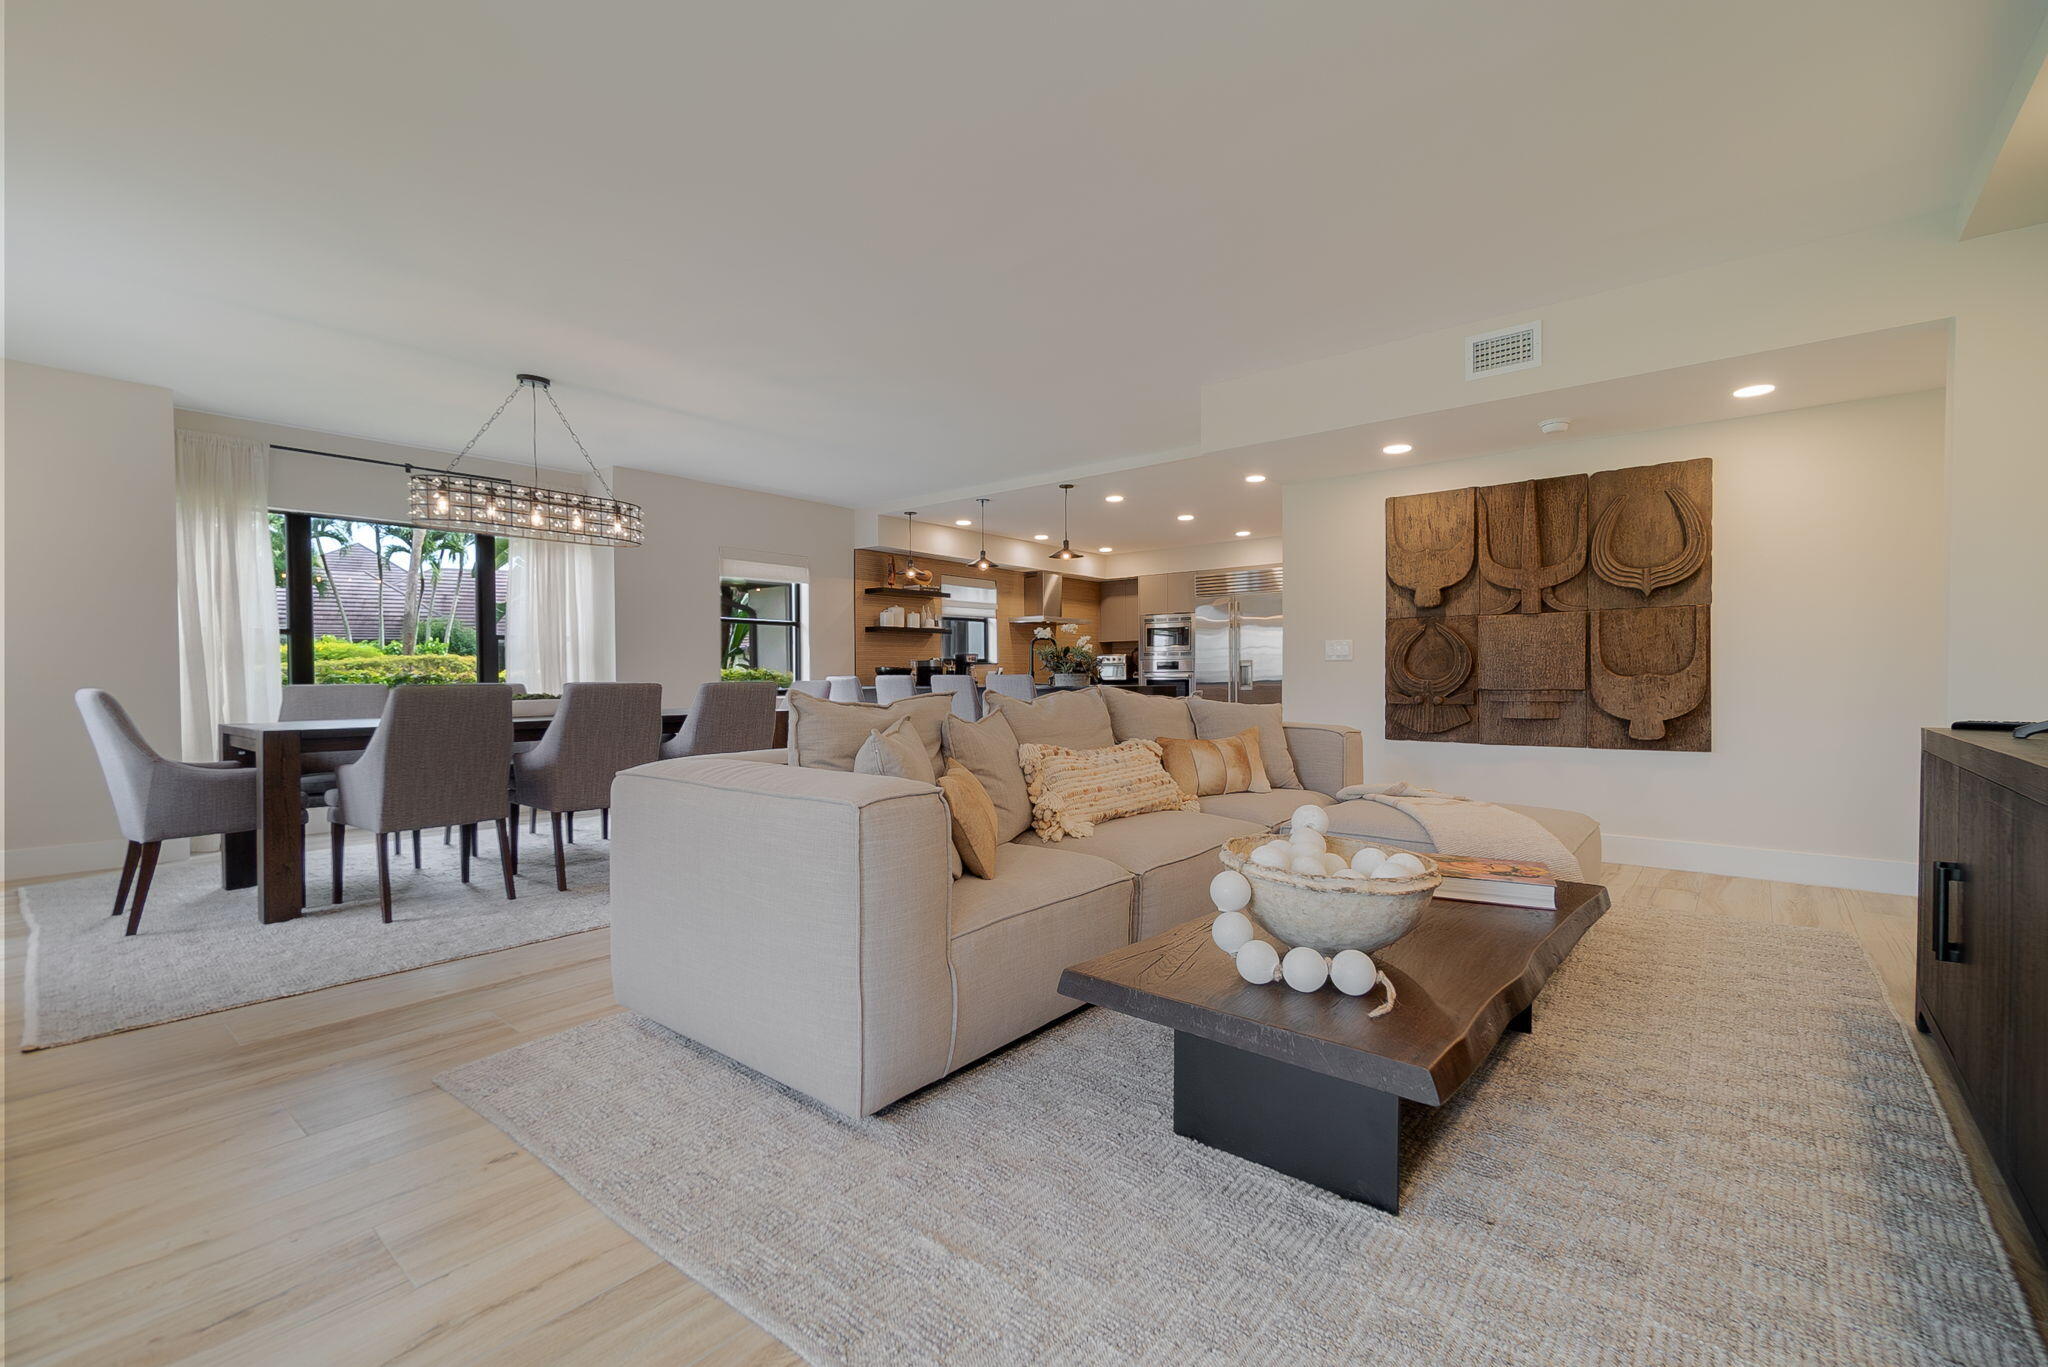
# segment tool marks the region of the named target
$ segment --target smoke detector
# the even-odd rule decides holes
[[[1569,420],[1558,418],[1553,418],[1540,421],[1538,425],[1540,432],[1547,434],[1559,434],[1567,432],[1571,425]]]

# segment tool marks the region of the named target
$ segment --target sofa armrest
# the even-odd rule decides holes
[[[1357,728],[1335,724],[1289,722],[1284,725],[1289,752],[1295,764],[1298,779],[1305,789],[1332,796],[1340,789],[1363,781],[1363,753],[1362,734]]]
[[[615,995],[621,1004],[851,1116],[867,1114],[945,1074],[952,1042],[953,1012],[949,940],[949,817],[939,790],[923,783],[710,756],[657,762],[620,773],[611,793],[612,961]]]

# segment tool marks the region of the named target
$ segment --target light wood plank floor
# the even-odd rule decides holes
[[[667,1367],[773,1367],[799,1360],[776,1340],[605,1219],[542,1164],[430,1082],[448,1067],[611,1012],[607,932],[598,931],[28,1055],[16,1054],[25,930],[11,889],[5,897],[5,1360],[14,1364],[321,1363],[663,1364]],[[1617,895],[1744,920],[1836,927],[1861,938],[1902,1020],[1910,1015],[1913,906],[1910,899],[1611,864],[1607,876]],[[2003,1230],[2018,1219],[1996,1177],[1979,1177]],[[2038,1309],[2047,1302],[2040,1266],[2026,1253],[2021,1272]],[[1983,1175],[1982,1146],[1966,1120],[1959,1127]]]

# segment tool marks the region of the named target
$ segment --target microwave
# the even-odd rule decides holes
[[[1192,644],[1192,614],[1159,614],[1145,617],[1142,629],[1142,646],[1147,651],[1187,650]]]
[[[1121,654],[1099,656],[1096,663],[1097,678],[1103,681],[1124,682],[1129,680],[1129,657]]]

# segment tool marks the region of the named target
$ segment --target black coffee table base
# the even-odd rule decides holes
[[[1174,1040],[1174,1132],[1341,1195],[1399,1214],[1400,1097],[1179,1031]]]

